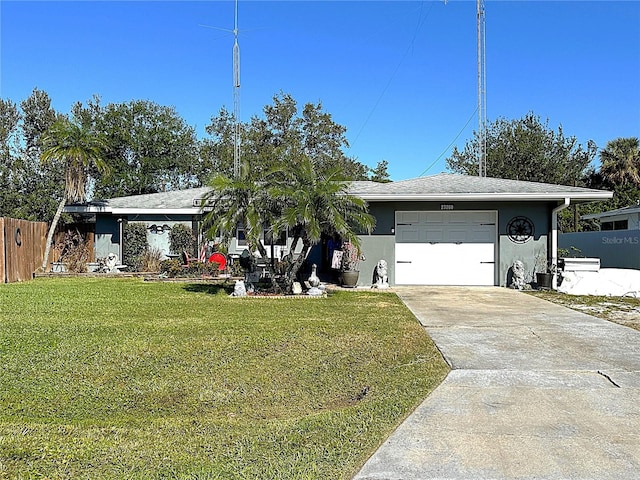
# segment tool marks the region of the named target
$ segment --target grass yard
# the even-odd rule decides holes
[[[384,439],[445,376],[448,368],[427,335],[394,294],[377,292],[338,292],[325,299],[228,298],[226,292],[212,285],[144,282],[136,279],[41,278],[27,283],[0,285],[0,478],[259,479],[349,479]]]
[[[550,290],[544,291],[530,291],[529,293],[543,299],[613,322],[624,325],[640,331],[640,298],[620,297],[589,296],[583,295],[584,296],[569,295]]]

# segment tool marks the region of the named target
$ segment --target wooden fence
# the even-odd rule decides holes
[[[33,222],[12,218],[0,217],[0,283],[9,283],[33,279],[33,273],[41,267],[44,254],[49,225],[44,222]],[[94,234],[89,224],[72,224],[63,226],[64,230],[56,231],[47,264],[47,271],[51,271],[51,263],[59,261],[65,242],[65,236],[67,232],[79,233],[84,239],[88,251],[89,261],[94,261]]]
[[[46,238],[48,231],[48,225],[44,222],[33,222],[10,218],[0,217],[0,283],[8,283],[28,280],[33,277],[33,272],[41,265],[46,244]]]

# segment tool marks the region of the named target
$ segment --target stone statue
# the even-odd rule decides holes
[[[311,275],[308,280],[308,283],[311,288],[308,290],[307,294],[311,296],[319,296],[323,294],[322,289],[318,288],[320,284],[320,280],[317,274],[317,268],[316,264],[312,264],[312,271]]]
[[[374,270],[373,281],[372,288],[379,288],[383,289],[385,288],[389,288],[388,277],[388,266],[386,260],[382,259],[378,261],[378,262]]]
[[[320,283],[320,279],[317,275],[317,265],[313,263],[312,268],[312,272],[308,280],[309,284],[312,288],[317,287],[318,287]]]
[[[245,284],[243,280],[236,280],[234,287],[234,290],[231,296],[238,297],[243,297],[247,295],[247,292]]]
[[[118,273],[119,271],[117,267],[118,259],[118,257],[116,253],[110,252],[107,257],[105,264],[105,266],[107,273]]]
[[[517,259],[512,266],[512,279],[510,287],[514,289],[522,290],[525,289],[525,271],[523,262]]]

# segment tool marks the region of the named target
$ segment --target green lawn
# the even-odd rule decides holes
[[[325,299],[228,298],[226,292],[212,285],[146,282],[126,279],[42,278],[27,283],[0,285],[0,478],[186,478],[317,479],[350,478],[383,440],[446,375],[447,367],[427,335],[394,294],[375,292],[338,292]]]

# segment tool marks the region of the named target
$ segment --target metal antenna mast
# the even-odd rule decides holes
[[[234,88],[233,92],[234,108],[234,178],[240,178],[240,51],[238,43],[238,0],[235,0],[234,28],[233,32],[234,36],[233,57],[233,80]]]
[[[478,127],[479,133],[478,144],[478,173],[480,177],[486,177],[486,171],[487,167],[486,162],[487,135],[486,128],[486,79],[485,34],[485,9],[484,0],[477,0],[477,30],[478,82]]]

